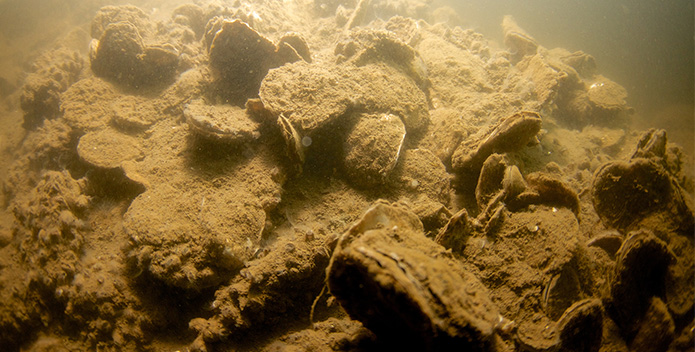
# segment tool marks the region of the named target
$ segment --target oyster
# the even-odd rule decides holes
[[[592,247],[592,246],[601,248],[608,254],[613,258],[622,244],[623,240],[623,236],[619,232],[615,231],[606,231],[599,234],[592,238],[587,242],[587,246]]]
[[[225,105],[207,105],[201,100],[194,100],[188,104],[184,110],[184,115],[189,125],[194,132],[205,137],[237,143],[246,142],[251,141],[260,137],[259,128],[260,124],[252,120],[248,115],[244,109],[235,106]]]
[[[472,274],[464,270],[439,246],[424,236],[422,225],[416,215],[398,205],[392,205],[379,201],[365,212],[364,216],[347,231],[339,240],[327,270],[329,290],[353,319],[359,320],[380,338],[395,345],[416,350],[451,350],[462,349],[482,351],[491,347],[495,327],[500,317],[485,288]]]
[[[592,187],[592,197],[594,208],[605,224],[620,229],[625,229],[648,214],[660,210],[669,205],[672,189],[670,178],[666,170],[659,165],[647,159],[638,158],[628,163],[620,161],[606,163],[596,171]]]
[[[617,253],[616,268],[615,276],[611,284],[609,300],[613,319],[626,335],[631,335],[636,331],[638,322],[644,315],[651,297],[663,293],[668,266],[674,261],[674,256],[663,241],[655,237],[651,232],[643,230],[629,233]]]
[[[503,19],[502,25],[504,36],[504,42],[516,60],[517,61],[527,55],[535,55],[539,46],[535,39],[525,32],[516,22],[512,16],[507,15]]]
[[[630,343],[630,351],[637,351],[654,352],[667,350],[671,342],[675,337],[675,333],[676,325],[665,303],[659,297],[654,297],[648,302],[649,307],[640,323],[635,336]]]
[[[281,133],[286,143],[289,158],[292,164],[296,166],[301,173],[303,163],[305,160],[304,147],[301,137],[292,124],[283,114],[279,114],[277,122],[281,131]]]
[[[233,192],[213,192],[202,186],[180,190],[169,184],[157,184],[135,198],[124,216],[124,229],[132,242],[127,257],[133,270],[147,272],[166,285],[192,291],[198,291],[219,284],[232,273],[239,270],[247,260],[251,258],[260,241],[260,236],[266,221],[266,215],[257,198],[238,188]]]
[[[107,169],[111,169],[120,167],[124,161],[136,160],[143,156],[141,148],[137,139],[107,128],[97,131],[88,133],[81,137],[78,144],[77,149],[78,154],[85,162],[98,168]]]
[[[383,114],[379,115],[362,115],[348,134],[344,144],[346,174],[356,183],[365,186],[383,184],[399,160],[406,134],[405,126],[399,117],[392,114]]]
[[[275,45],[269,40],[259,34],[245,23],[239,20],[222,22],[220,30],[216,32],[210,48],[210,66],[217,75],[216,82],[222,86],[229,95],[231,100],[243,103],[248,98],[257,97],[260,84],[270,68],[278,66],[275,61]]]
[[[317,131],[328,128],[335,129],[339,127],[349,128],[352,121],[347,111],[371,114],[384,114],[389,113],[400,117],[408,133],[422,131],[429,121],[426,95],[412,80],[397,69],[381,63],[368,64],[364,66],[336,65],[325,63],[310,64],[300,61],[270,71],[261,84],[259,95],[265,107],[276,115],[282,113],[293,122],[294,126],[303,135],[313,136]]]
[[[502,187],[507,197],[512,198],[517,196],[526,190],[528,186],[516,165],[511,165],[506,168],[504,172],[504,176],[502,180]]]
[[[516,334],[516,341],[520,346],[522,351],[547,352],[552,352],[557,350],[560,344],[556,323],[540,313],[536,313],[520,322]]]
[[[138,28],[129,22],[117,22],[108,25],[99,39],[90,43],[90,50],[91,68],[96,75],[118,83],[136,88],[173,82],[178,66],[178,52],[173,46],[167,45],[156,46],[152,45],[146,46]]]
[[[452,156],[452,166],[461,178],[461,187],[474,188],[484,162],[491,154],[515,151],[528,144],[541,129],[541,118],[536,112],[519,112],[508,117],[501,119],[487,130],[472,138],[465,140],[457,147]]]
[[[276,45],[240,20],[218,20],[209,22],[205,39],[212,37],[209,50],[210,66],[216,75],[215,83],[223,98],[232,104],[241,105],[248,99],[258,97],[261,82],[271,68],[275,68],[287,63],[298,61],[305,57],[310,57],[308,47],[302,38],[297,35],[286,37]],[[297,50],[302,51],[300,55]]]
[[[603,318],[604,312],[602,302],[598,299],[586,299],[575,303],[566,310],[560,318],[557,325],[560,341],[560,347],[562,351],[575,352],[587,352],[585,351],[597,352],[601,346],[603,327]]]
[[[627,104],[625,100],[627,97],[627,91],[620,85],[600,75],[594,77],[593,83],[589,86],[588,93],[588,100],[598,109],[604,111],[619,111],[627,108]]]
[[[508,160],[504,155],[494,153],[488,157],[482,165],[480,174],[475,191],[475,195],[478,207],[481,209],[485,208],[490,200],[498,193],[502,186],[502,182],[505,177],[508,166]]]

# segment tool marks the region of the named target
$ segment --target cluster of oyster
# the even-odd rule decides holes
[[[132,6],[104,7],[92,22],[90,61],[94,76],[26,87],[26,124],[38,126],[37,114],[62,116],[40,128],[39,133],[60,132],[62,148],[72,148],[85,177],[75,181],[69,173],[47,172],[37,179],[31,198],[14,208],[30,261],[66,264],[69,270],[47,270],[42,290],[77,316],[121,347],[146,340],[143,326],[170,319],[163,313],[133,312],[144,304],[121,281],[103,290],[98,276],[77,275],[71,288],[67,278],[83,268],[78,258],[90,194],[123,201],[123,228],[112,231],[128,239],[124,269],[132,280],[198,297],[214,290],[214,299],[187,324],[197,335],[189,349],[201,351],[252,330],[285,322],[308,308],[324,284],[341,309],[391,347],[422,350],[525,351],[597,351],[608,337],[634,350],[663,351],[692,317],[695,273],[692,236],[695,220],[691,200],[683,189],[681,155],[668,145],[664,131],[651,130],[641,138],[631,159],[599,164],[585,193],[565,178],[558,164],[548,163],[545,172],[527,172],[523,159],[540,150],[547,110],[572,125],[613,124],[629,112],[622,87],[596,74],[592,56],[542,47],[509,17],[502,22],[508,51],[494,57],[479,34],[398,17],[379,24],[379,29],[359,28],[373,7],[388,10],[403,2],[379,2],[361,1],[315,1],[318,10],[336,9],[336,20],[347,28],[331,54],[315,59],[301,34],[276,32],[275,43],[260,33],[256,12],[208,10],[189,4],[175,9],[171,22],[155,25],[143,11]],[[53,70],[74,75],[82,69],[78,57]],[[95,299],[128,306],[117,314],[109,305],[90,311]],[[582,221],[588,217],[602,232],[589,237]],[[39,144],[36,149],[50,157],[63,149]],[[328,187],[303,178],[330,174]],[[299,210],[308,224],[294,224],[290,210]],[[451,174],[463,204],[453,204]],[[339,16],[347,3],[356,6],[349,16]],[[441,57],[440,45],[456,55]],[[457,109],[464,110],[470,123],[464,123]],[[115,323],[106,325],[102,314]]]

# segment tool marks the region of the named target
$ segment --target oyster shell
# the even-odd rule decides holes
[[[452,156],[452,166],[461,179],[461,187],[472,188],[477,185],[477,179],[484,162],[491,154],[515,151],[527,145],[540,130],[541,126],[541,118],[536,112],[520,112],[499,120],[496,124],[474,137],[464,141],[457,147]]]
[[[669,205],[672,187],[668,173],[663,167],[647,159],[638,158],[628,163],[620,161],[606,163],[596,171],[592,187],[592,197],[594,208],[604,223],[610,226],[620,229],[625,229],[648,214],[659,210]]]
[[[513,56],[517,61],[527,55],[533,55],[536,53],[539,46],[535,39],[525,32],[516,22],[512,16],[507,15],[503,18],[502,25],[504,36],[504,43],[510,50]]]
[[[88,133],[81,137],[78,144],[77,149],[78,154],[85,162],[98,168],[107,169],[119,168],[124,161],[140,159],[143,155],[141,148],[137,139],[132,137],[107,128],[97,131]]]
[[[392,114],[380,114],[376,115],[362,115],[348,134],[344,144],[345,159],[344,164],[351,181],[366,187],[384,183],[398,162],[406,135],[405,126],[399,117]]]
[[[496,307],[490,300],[486,289],[473,275],[464,270],[439,246],[424,236],[422,225],[416,215],[398,205],[390,205],[380,201],[367,210],[363,217],[341,236],[327,270],[329,290],[352,318],[360,321],[380,338],[397,346],[406,346],[415,350],[445,350],[465,349],[478,351],[487,350],[492,343],[492,336],[499,317]]]
[[[195,133],[210,138],[232,142],[246,142],[251,141],[260,137],[259,128],[260,124],[254,121],[249,117],[244,109],[235,106],[225,105],[207,105],[201,100],[194,100],[188,104],[184,110],[184,115],[189,125]]]
[[[276,45],[253,29],[246,23],[238,19],[233,21],[216,19],[209,22],[205,38],[210,41],[209,53],[210,59],[210,66],[216,75],[215,83],[223,98],[229,102],[240,106],[248,99],[258,97],[261,82],[271,68],[275,68],[291,62],[299,61],[306,57],[310,59],[311,55],[305,41],[299,35],[288,35]]]
[[[178,68],[178,53],[173,46],[167,45],[158,46],[154,45],[147,46],[143,43],[143,39],[137,27],[129,22],[110,23],[103,32],[98,42],[92,41],[90,47],[91,68],[96,75],[121,84],[137,88],[144,86],[149,86],[172,82]]]
[[[635,332],[636,325],[646,312],[650,298],[663,292],[668,267],[674,260],[673,254],[662,240],[658,239],[649,231],[643,230],[629,233],[617,253],[615,276],[610,287],[610,304],[613,319],[625,334],[630,335]]]
[[[601,300],[597,299],[586,299],[575,303],[566,310],[560,318],[557,325],[560,341],[560,347],[562,351],[573,352],[584,352],[588,351],[597,352],[601,346],[603,329],[603,318],[604,312]]]

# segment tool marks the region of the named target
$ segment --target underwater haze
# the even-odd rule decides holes
[[[603,74],[618,82],[628,90],[628,101],[636,110],[636,117],[643,127],[651,126],[665,128],[691,151],[694,147],[695,113],[694,107],[695,91],[695,23],[694,3],[688,0],[608,1],[567,1],[539,0],[519,2],[515,1],[475,1],[434,0],[433,6],[448,6],[456,10],[463,25],[478,30],[489,38],[501,42],[502,34],[499,24],[504,15],[511,14],[531,33],[548,47],[563,47],[573,50],[582,50],[595,57]]]
[[[695,155],[693,1],[213,0],[82,0],[0,0],[0,348],[4,351],[608,351],[691,351],[695,343]]]

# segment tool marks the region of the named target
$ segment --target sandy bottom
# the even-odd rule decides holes
[[[439,21],[458,17],[447,9],[431,9],[426,2],[317,0],[186,4],[151,12],[131,6],[106,6],[97,11],[90,23],[33,48],[6,40],[9,47],[19,48],[2,62],[33,56],[33,65],[3,67],[0,144],[0,344],[8,350],[274,351],[468,350],[485,351],[687,351],[694,346],[695,267],[692,156],[692,128],[674,129],[685,150],[626,104],[626,89],[599,73],[594,58],[583,52],[542,46],[508,15],[503,22],[504,43],[496,46],[479,33]],[[663,116],[675,116],[688,108],[674,107]],[[76,26],[69,17],[61,28]]]

